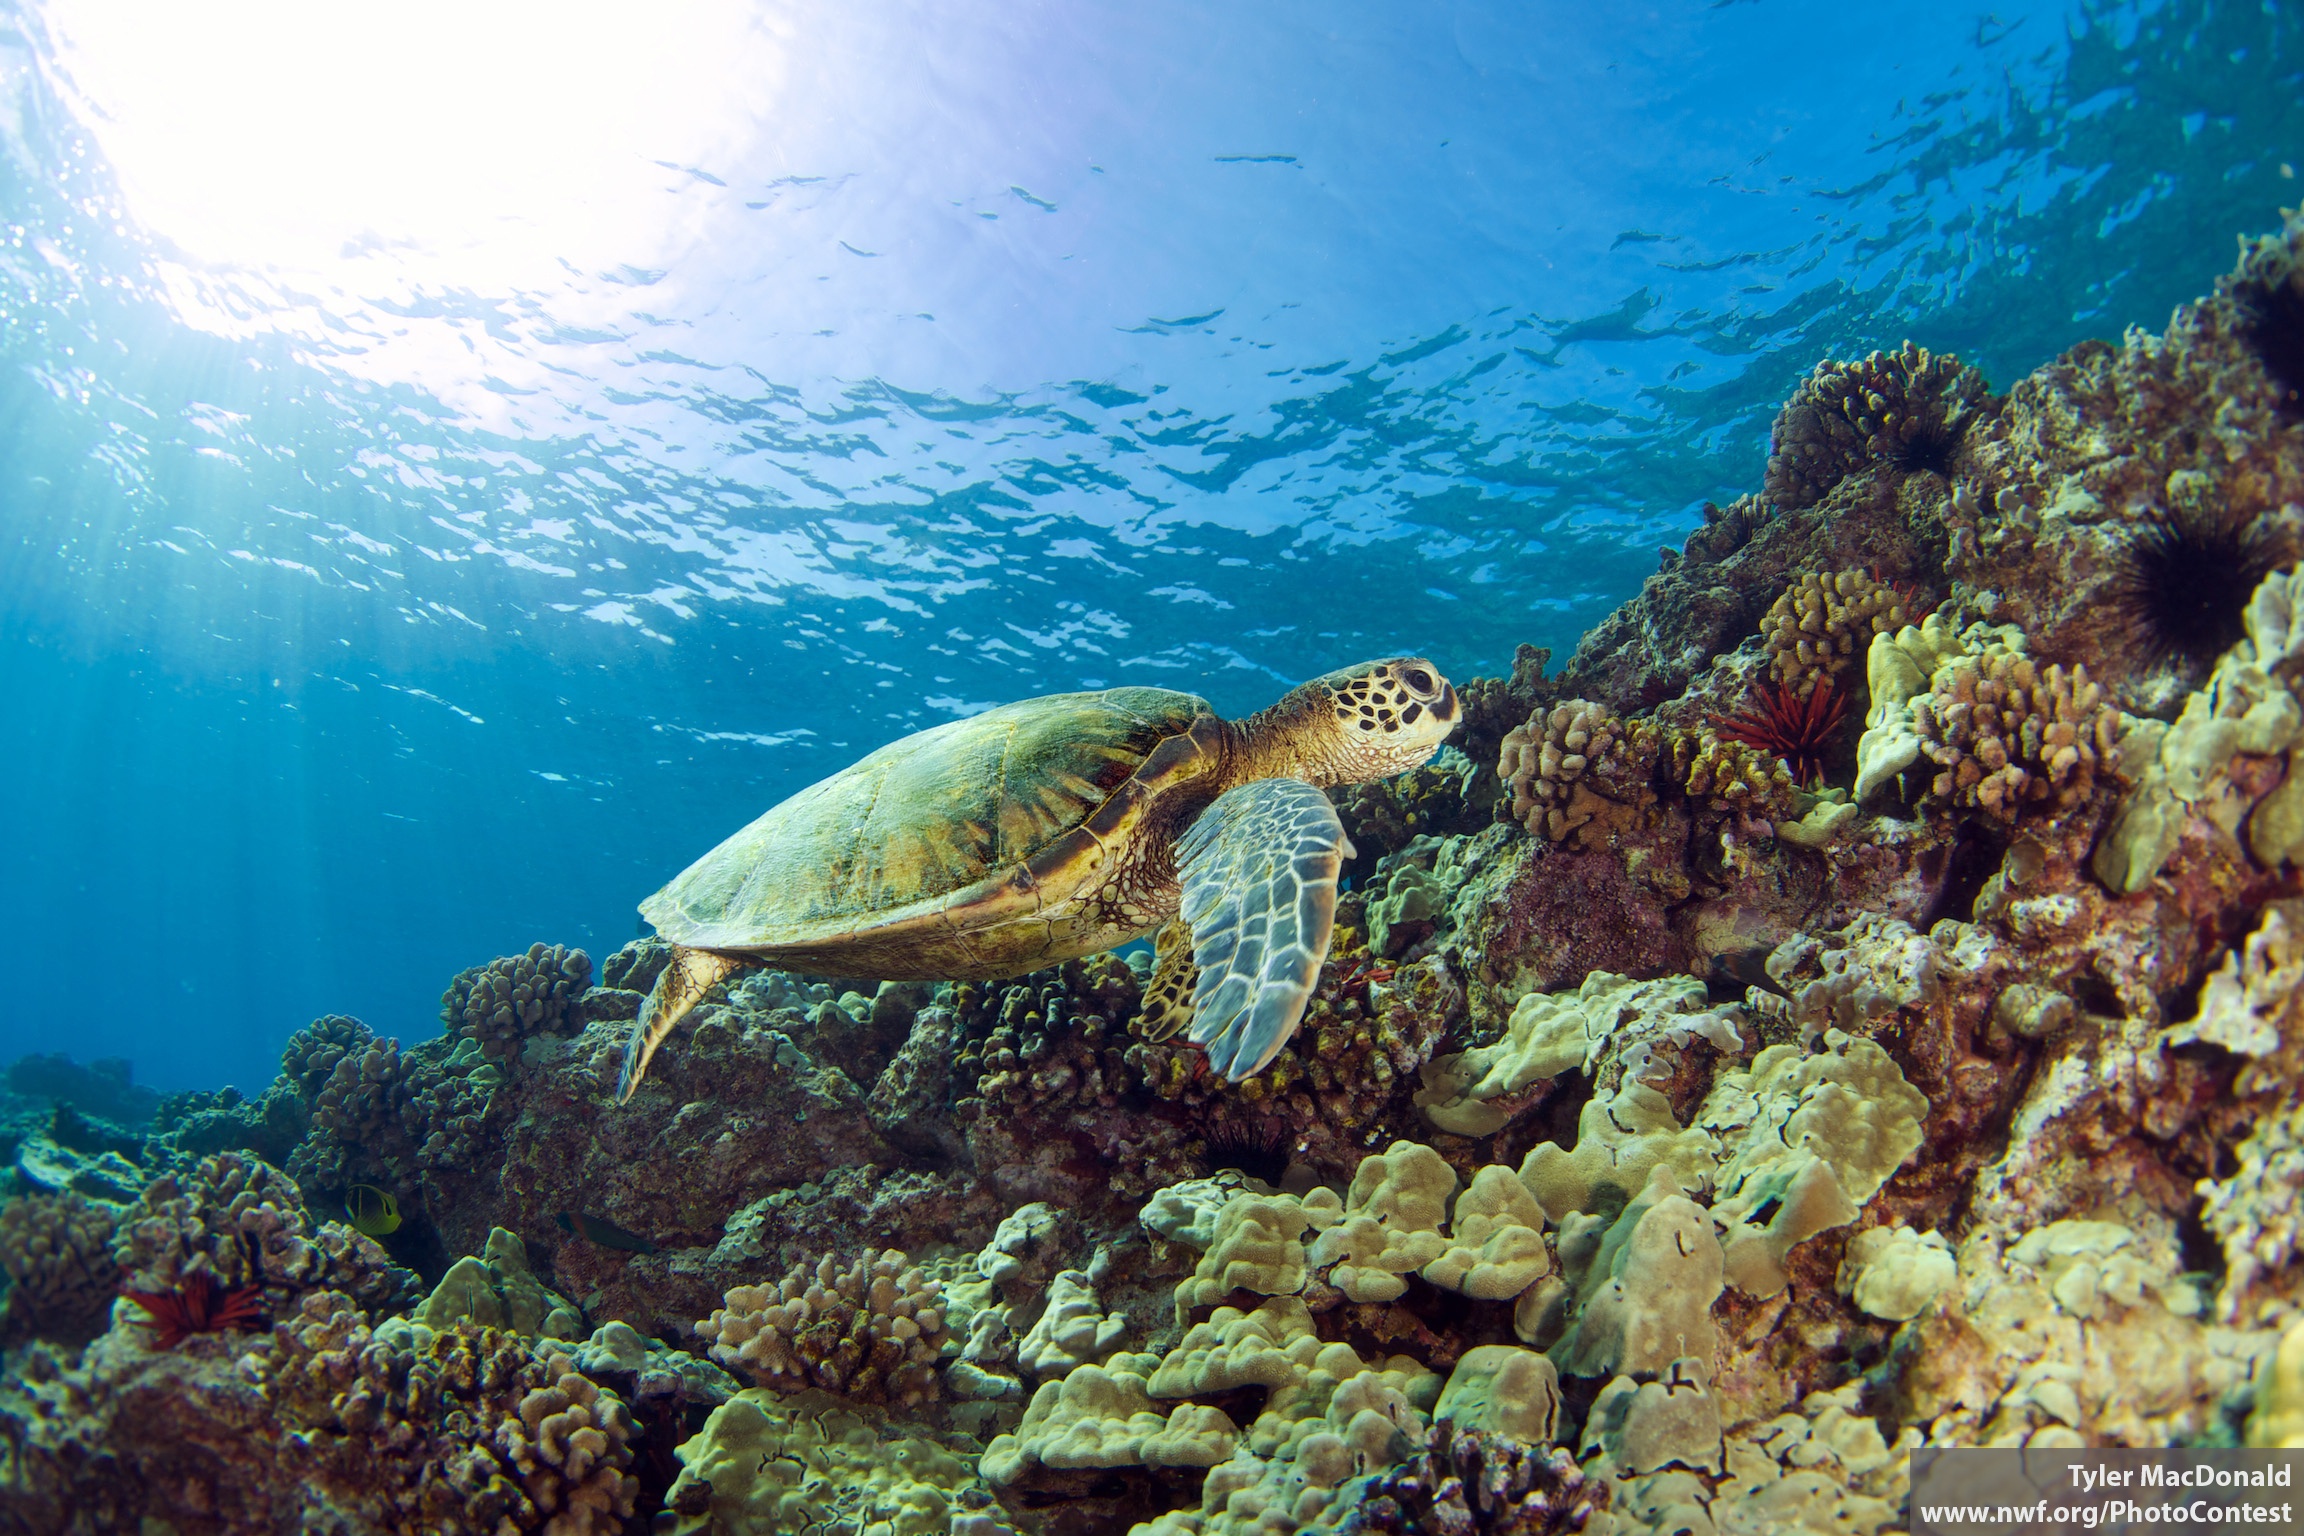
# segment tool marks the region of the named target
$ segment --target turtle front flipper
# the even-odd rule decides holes
[[[1163,926],[1155,936],[1155,968],[1145,988],[1134,1031],[1141,1037],[1154,1042],[1172,1037],[1190,1023],[1193,1016],[1192,997],[1198,973],[1192,951],[1192,931],[1180,917]]]
[[[1354,853],[1335,810],[1323,791],[1299,779],[1271,778],[1249,782],[1220,795],[1178,841],[1182,921],[1190,926],[1198,977],[1193,990],[1190,1040],[1205,1047],[1212,1066],[1235,1082],[1261,1069],[1297,1029],[1329,947],[1340,864]]]
[[[754,963],[718,952],[674,946],[673,953],[643,1004],[622,1060],[615,1102],[626,1103],[643,1078],[654,1053],[676,1024],[701,1001],[711,988]]]

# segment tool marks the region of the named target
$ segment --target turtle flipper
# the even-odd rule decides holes
[[[616,1094],[617,1104],[627,1102],[644,1076],[652,1056],[675,1025],[691,1011],[713,987],[752,963],[727,954],[677,946],[644,1002],[623,1056]]]
[[[1169,1038],[1189,1024],[1193,1016],[1192,996],[1198,972],[1192,954],[1192,932],[1180,917],[1161,927],[1154,940],[1156,959],[1154,970],[1145,988],[1134,1032],[1144,1039],[1155,1041]]]
[[[1235,1082],[1262,1068],[1297,1029],[1328,949],[1333,923],[1338,871],[1353,851],[1334,808],[1323,791],[1299,779],[1271,778],[1246,783],[1217,797],[1178,841],[1182,920],[1191,928],[1198,975],[1192,998],[1191,1039],[1206,1048],[1211,1065]]]

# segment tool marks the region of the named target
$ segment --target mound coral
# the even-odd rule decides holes
[[[33,1194],[17,1196],[0,1205],[0,1266],[10,1278],[6,1315],[9,1328],[70,1341],[98,1330],[118,1284],[118,1269],[111,1252],[116,1226],[112,1210],[69,1190],[55,1195]]]
[[[1822,362],[1793,395],[1774,425],[1764,493],[1770,503],[1788,512],[1822,501],[1845,476],[1877,463],[1902,471],[1948,474],[1965,433],[1995,406],[1981,375],[1949,354],[1934,354],[1907,341],[1896,353],[1873,352],[1858,364]]]
[[[523,1039],[537,1033],[568,1033],[572,1006],[590,985],[594,965],[585,950],[537,942],[521,955],[500,958],[458,974],[441,999],[441,1016],[446,1030],[478,1045],[489,1059],[503,1064],[517,1058]]]

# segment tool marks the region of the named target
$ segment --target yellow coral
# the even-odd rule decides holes
[[[1806,573],[1774,602],[1762,623],[1771,674],[1787,693],[1806,698],[1820,681],[1834,681],[1866,653],[1875,634],[1895,631],[1910,622],[1902,595],[1860,569],[1847,569],[1835,574]]]
[[[1673,777],[1692,801],[1702,802],[1717,810],[1736,810],[1751,818],[1772,819],[1786,815],[1794,808],[1796,789],[1791,773],[1776,755],[1706,730],[1699,733],[1678,733],[1672,739],[1670,757]]]

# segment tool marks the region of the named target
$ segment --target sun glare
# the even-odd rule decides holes
[[[696,232],[683,192],[759,134],[775,91],[781,50],[753,7],[718,4],[630,6],[392,0],[388,4],[311,0],[123,6],[109,0],[52,0],[46,10],[65,75],[137,221],[198,263],[349,286],[504,288],[551,282],[558,271],[661,264]]]

